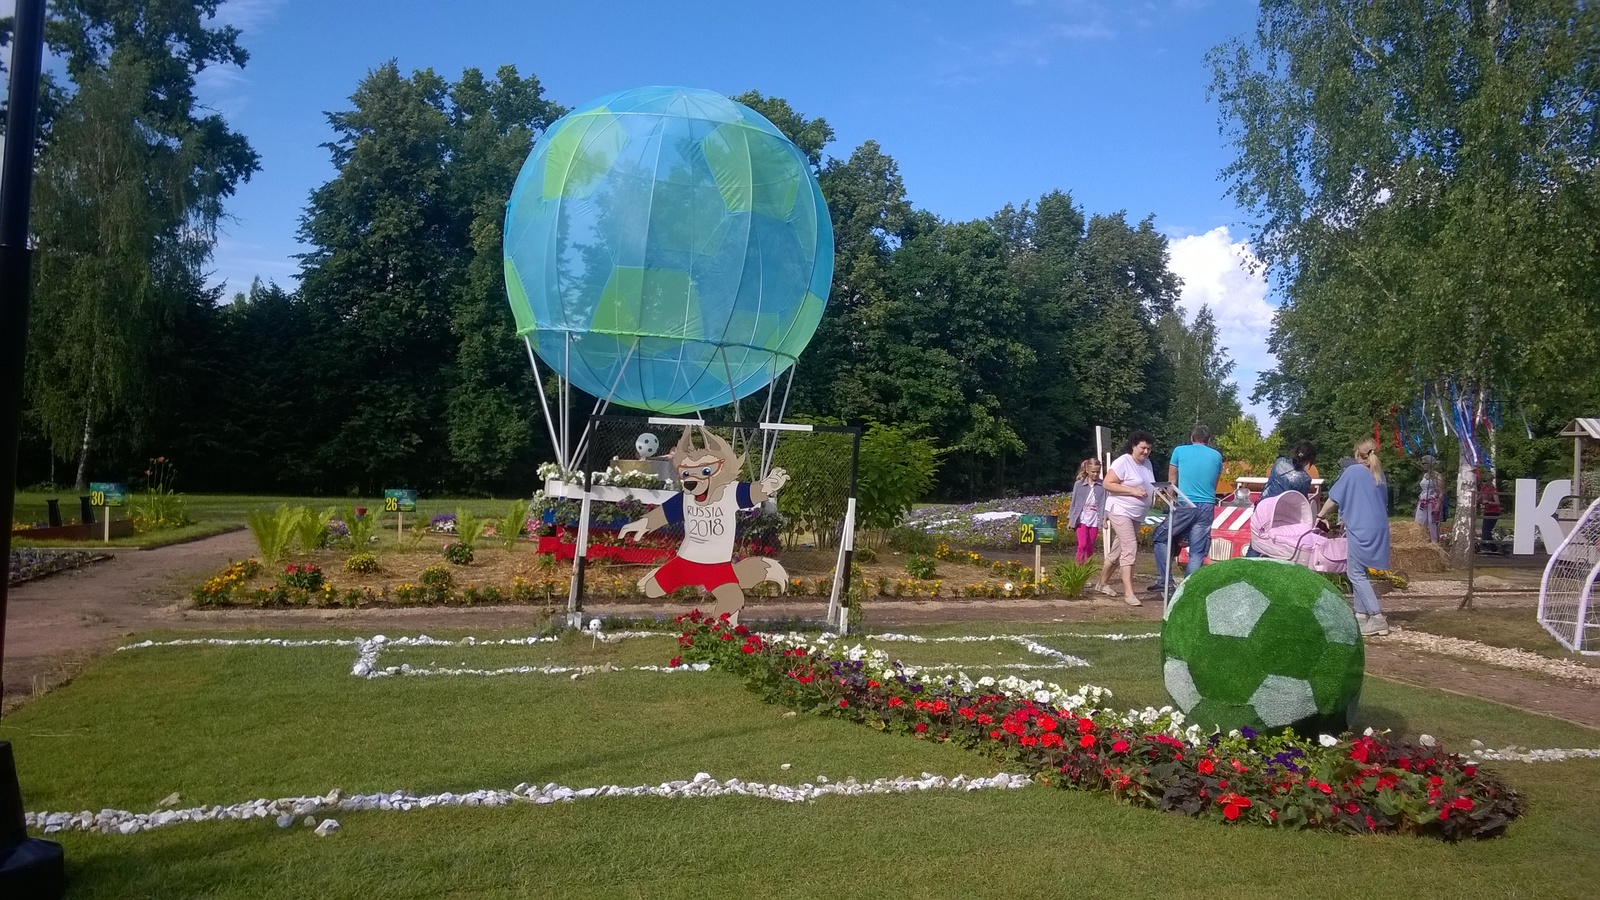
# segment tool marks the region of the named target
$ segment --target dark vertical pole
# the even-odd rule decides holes
[[[31,260],[28,241],[39,85],[42,59],[46,0],[17,0],[11,59],[4,152],[0,160],[0,470],[0,549],[9,576],[10,528],[15,505],[16,465],[31,281]],[[64,854],[59,844],[26,837],[24,810],[10,742],[0,742],[0,896],[25,900],[62,897],[65,890]],[[0,579],[0,672],[3,676],[5,626],[8,578]]]
[[[10,529],[15,507],[16,466],[31,281],[31,253],[28,246],[31,197],[39,85],[42,59],[45,0],[17,0],[3,159],[0,157],[0,471],[0,553],[9,572],[11,542]],[[4,644],[9,578],[0,579],[0,685],[3,685]]]

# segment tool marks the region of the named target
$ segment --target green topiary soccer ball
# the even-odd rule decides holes
[[[1301,565],[1246,557],[1205,566],[1183,584],[1170,603],[1162,632],[1164,680],[1168,693],[1193,724],[1221,729],[1292,730],[1306,736],[1345,732],[1348,712],[1361,693],[1365,654],[1352,608],[1329,581]]]

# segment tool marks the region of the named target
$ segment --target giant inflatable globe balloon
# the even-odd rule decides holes
[[[646,87],[609,95],[577,108],[551,126],[526,160],[508,204],[504,244],[506,283],[519,334],[529,336],[540,358],[584,391],[632,407],[673,415],[722,405],[757,392],[793,364],[819,323],[832,278],[833,234],[820,189],[803,152],[756,112],[713,92],[679,87]]]

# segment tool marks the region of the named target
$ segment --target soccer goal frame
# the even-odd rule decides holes
[[[1579,518],[1547,563],[1541,581],[1537,621],[1568,650],[1586,655],[1600,655],[1600,611],[1596,605],[1595,586],[1600,577],[1600,499],[1596,499]]]

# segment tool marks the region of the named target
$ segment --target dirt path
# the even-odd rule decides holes
[[[247,532],[238,532],[148,551],[118,550],[113,560],[14,587],[10,596],[4,659],[4,701],[14,706],[69,679],[85,662],[109,651],[135,633],[152,630],[275,631],[345,627],[379,630],[541,628],[550,623],[553,609],[520,606],[341,610],[197,610],[186,608],[187,589],[229,562],[252,554],[255,545]],[[1600,729],[1600,692],[1578,684],[1387,646],[1379,638],[1368,645],[1368,670],[1377,676],[1492,700]],[[1084,600],[872,600],[865,609],[867,626],[879,629],[965,622],[1057,623],[1136,620],[1159,630],[1162,609],[1158,598],[1132,609],[1113,597]],[[751,619],[822,618],[826,604],[815,599],[753,604]],[[647,617],[684,611],[645,603],[596,603],[588,608],[593,614]],[[1413,596],[1393,594],[1384,599],[1390,609],[1454,608],[1457,597],[1445,593]],[[1505,589],[1479,599],[1484,606],[1526,606],[1531,617],[1537,596]]]

